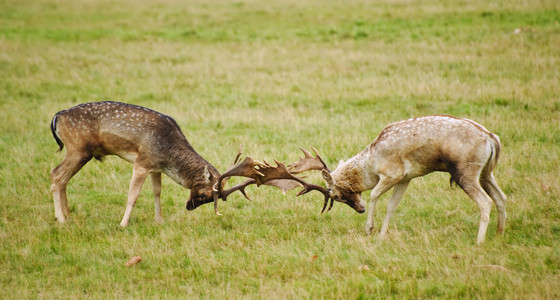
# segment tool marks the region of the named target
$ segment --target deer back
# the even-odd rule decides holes
[[[364,181],[361,185],[361,189],[366,190],[377,184],[379,174],[393,175],[404,174],[406,180],[427,174],[434,171],[444,171],[453,172],[458,165],[471,163],[483,166],[488,163],[492,153],[498,155],[500,146],[498,137],[476,122],[451,116],[443,115],[439,116],[430,116],[413,118],[387,125],[369,146],[357,155],[337,168],[334,175],[345,178],[349,176],[360,178]]]
[[[195,178],[207,168],[213,177],[217,178],[219,174],[217,170],[199,155],[191,146],[183,134],[180,128],[173,118],[150,109],[129,104],[109,101],[81,104],[60,112],[55,115],[51,124],[51,128],[61,150],[65,144],[69,152],[79,151],[99,159],[106,155],[116,155],[130,162],[137,163],[151,170],[164,172],[175,181],[188,188],[206,180]]]

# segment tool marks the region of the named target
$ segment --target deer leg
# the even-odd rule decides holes
[[[69,208],[67,199],[66,188],[68,182],[91,158],[91,156],[85,154],[79,155],[74,154],[67,150],[68,151],[65,157],[61,163],[51,171],[51,193],[52,191],[55,210],[55,216],[59,223],[64,223],[66,219],[65,216],[69,214]]]
[[[373,190],[370,195],[370,205],[368,211],[368,216],[367,218],[365,230],[367,235],[371,235],[372,232],[374,227],[374,219],[377,201],[379,197],[379,196],[373,193]]]
[[[142,186],[145,180],[149,173],[148,169],[141,167],[135,164],[133,168],[133,173],[129,190],[128,195],[127,206],[122,220],[120,224],[121,227],[125,227],[128,226],[132,210],[136,202],[140,192]]]
[[[150,174],[151,178],[154,196],[155,218],[156,222],[160,223],[163,222],[163,218],[162,213],[160,200],[161,190],[161,172],[154,172]]]
[[[64,215],[67,216],[70,214],[70,210],[67,198],[66,185],[63,187],[61,187],[61,194],[60,192],[61,198],[61,204]]]
[[[399,181],[385,176],[380,176],[380,180],[371,192],[370,199],[370,203],[365,229],[367,235],[371,235],[374,227],[374,221],[375,209],[378,198],[382,195],[392,187]]]
[[[491,197],[495,204],[498,212],[498,220],[497,231],[499,234],[503,234],[505,227],[505,223],[507,215],[506,212],[506,207],[505,203],[507,199],[506,195],[505,195],[497,184],[494,177],[491,172],[482,175],[480,182],[483,188],[490,197]]]
[[[410,181],[404,181],[400,182],[394,186],[393,193],[388,203],[386,215],[380,233],[380,237],[384,237],[388,229],[389,223],[391,218],[396,210],[397,207],[404,194],[405,191]]]

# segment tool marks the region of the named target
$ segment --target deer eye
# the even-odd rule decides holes
[[[205,193],[202,193],[202,195],[201,193],[199,197],[203,199],[207,197],[206,196]]]
[[[334,198],[336,201],[339,201],[339,196],[337,195],[335,195]]]

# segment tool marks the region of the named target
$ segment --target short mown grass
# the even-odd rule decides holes
[[[346,298],[475,298],[552,299],[560,297],[560,73],[560,7],[557,1],[318,1],[73,1],[0,1],[0,250],[0,290],[4,298]],[[124,211],[132,166],[115,157],[88,163],[67,186],[72,214],[65,225],[54,220],[49,173],[62,159],[48,125],[54,113],[81,102],[115,100],[146,106],[174,117],[195,149],[222,172],[230,164],[240,144],[245,144],[245,153],[258,160],[297,161],[300,147],[316,147],[331,167],[365,148],[386,124],[414,116],[434,114],[450,114],[473,119],[499,135],[504,147],[494,175],[509,199],[505,236],[497,236],[495,208],[484,245],[474,244],[479,220],[478,208],[459,188],[449,187],[447,174],[432,174],[413,181],[391,222],[388,238],[367,237],[363,231],[366,217],[337,202],[329,213],[319,214],[323,197],[312,193],[296,198],[293,190],[285,195],[269,187],[250,188],[251,203],[237,194],[219,206],[223,216],[216,217],[210,204],[188,213],[184,205],[189,193],[167,178],[163,179],[163,225],[155,222],[150,182],[146,183],[127,228],[118,227]],[[384,195],[376,215],[376,225],[383,221],[386,199]],[[143,260],[133,267],[124,267],[125,261],[138,254]],[[309,180],[322,182],[316,173]]]

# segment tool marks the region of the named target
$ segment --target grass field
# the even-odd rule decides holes
[[[288,299],[423,298],[558,299],[560,290],[560,1],[462,1],[410,0],[396,1],[246,0],[78,1],[60,0],[30,1],[0,0],[0,292],[3,298],[237,298]],[[322,196],[316,192],[296,198],[292,190],[285,195],[269,187],[250,188],[251,203],[237,193],[220,206],[221,218],[214,215],[210,204],[188,213],[184,206],[189,193],[165,176],[162,195],[165,224],[155,223],[151,185],[147,182],[132,214],[131,225],[123,229],[118,226],[124,212],[132,166],[115,157],[88,163],[67,186],[72,214],[64,226],[55,222],[48,172],[63,159],[48,127],[53,114],[81,102],[115,100],[149,107],[174,117],[195,149],[222,172],[230,164],[240,144],[245,144],[245,153],[256,159],[297,161],[300,147],[316,147],[331,166],[360,152],[389,123],[414,116],[444,113],[473,119],[499,135],[504,148],[494,175],[509,199],[505,236],[496,235],[496,209],[493,213],[485,244],[474,244],[480,215],[477,206],[458,188],[449,186],[447,174],[433,174],[413,180],[391,223],[387,239],[365,236],[365,216],[337,202],[331,212],[320,215]],[[375,226],[382,222],[388,195],[379,203]],[[139,264],[126,268],[123,263],[136,254],[143,258]],[[317,174],[309,180],[322,183]]]

